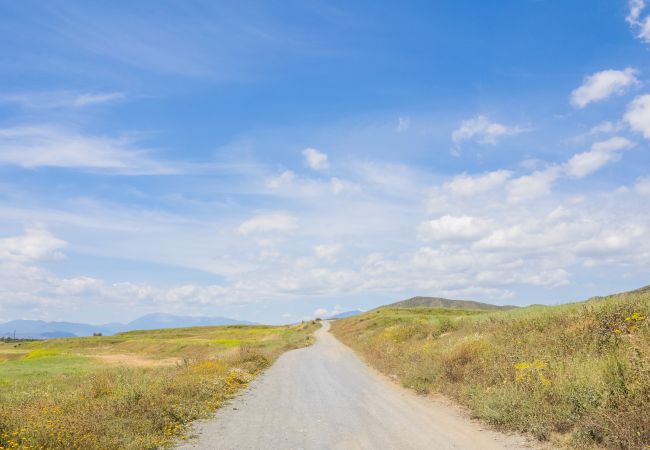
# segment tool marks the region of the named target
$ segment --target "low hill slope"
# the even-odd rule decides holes
[[[331,325],[334,334],[362,355],[369,364],[421,393],[440,392],[453,398],[469,408],[474,415],[501,429],[530,433],[542,440],[549,440],[557,447],[629,449],[650,446],[650,339],[650,289],[588,300],[584,302],[557,306],[519,308],[506,311],[490,311],[432,308],[380,308],[361,315],[336,321]]]
[[[431,308],[471,309],[482,310],[504,310],[516,308],[515,306],[501,306],[469,300],[454,300],[437,297],[431,297],[417,296],[409,299],[396,302],[387,306],[387,307],[406,308],[426,307]]]

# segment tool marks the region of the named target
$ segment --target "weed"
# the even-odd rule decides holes
[[[365,314],[336,321],[331,329],[340,339],[361,353],[369,363],[389,375],[396,375],[403,385],[422,393],[437,391],[450,396],[469,408],[474,415],[502,429],[529,433],[542,440],[552,440],[556,445],[583,448],[598,446],[615,449],[643,448],[650,444],[650,320],[650,289],[555,307],[533,307],[493,312],[415,308],[411,309],[383,308]]]

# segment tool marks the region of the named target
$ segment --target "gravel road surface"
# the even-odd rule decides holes
[[[522,449],[531,447],[522,436],[509,436],[491,431],[468,419],[454,406],[441,401],[419,396],[393,383],[367,366],[350,350],[329,333],[329,323],[325,322],[322,328],[316,332],[317,341],[313,346],[285,353],[241,395],[225,406],[209,421],[199,422],[195,427],[197,438],[181,444],[180,449],[230,449],[234,450],[263,449],[279,450],[286,449],[435,449]]]

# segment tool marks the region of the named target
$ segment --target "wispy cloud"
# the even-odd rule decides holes
[[[398,117],[398,123],[396,129],[397,132],[399,133],[403,132],[408,131],[411,125],[411,121],[410,117],[406,116],[402,116]]]
[[[647,43],[650,43],[650,16],[643,14],[647,5],[645,0],[629,0],[628,4],[629,8],[629,12],[626,18],[627,21],[635,33],[637,38]]]
[[[137,175],[152,174],[169,174],[177,172],[172,166],[157,161],[151,158],[151,152],[137,146],[133,138],[127,137],[117,137],[91,136],[68,130],[56,125],[36,125],[7,128],[0,128],[0,165],[11,165],[27,168],[49,167],[68,168],[102,171],[113,173]]]
[[[586,77],[582,85],[574,90],[571,94],[570,98],[572,105],[578,108],[583,108],[591,103],[601,101],[613,95],[621,95],[629,88],[639,83],[636,70],[631,68],[627,68],[623,70],[606,70],[595,73]]]
[[[241,223],[237,230],[244,235],[272,233],[292,231],[298,227],[297,220],[294,216],[283,212],[273,212],[271,213],[267,213],[259,214]]]
[[[15,104],[25,108],[34,109],[75,109],[120,101],[125,98],[125,94],[118,92],[84,92],[57,91],[53,92],[26,92],[0,95],[0,103],[4,103]]]
[[[515,135],[527,131],[523,128],[518,126],[509,126],[492,121],[487,117],[483,115],[479,115],[474,118],[462,121],[460,125],[452,134],[452,140],[456,143],[467,140],[475,140],[482,144],[496,145],[500,138],[507,136]]]
[[[633,143],[627,139],[620,137],[613,137],[607,140],[594,143],[591,147],[590,151],[576,154],[567,161],[565,165],[565,169],[568,174],[576,178],[582,178],[598,170],[610,162],[618,161],[621,157],[620,151],[632,148]]]

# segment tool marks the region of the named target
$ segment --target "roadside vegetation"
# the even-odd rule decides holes
[[[382,308],[357,316],[336,321],[331,327],[335,335],[363,355],[368,363],[401,382],[405,386],[424,394],[438,392],[453,398],[470,410],[473,415],[503,430],[526,432],[560,447],[628,449],[650,448],[650,287],[638,291],[554,307],[537,306],[497,312],[424,308]]]
[[[0,343],[0,449],[153,449],[170,447],[176,438],[184,435],[190,422],[207,415],[219,407],[285,351],[311,344],[313,331],[319,326],[315,321],[297,325],[280,327],[264,326],[240,326],[206,327],[129,332],[107,337],[70,338],[41,341]]]

